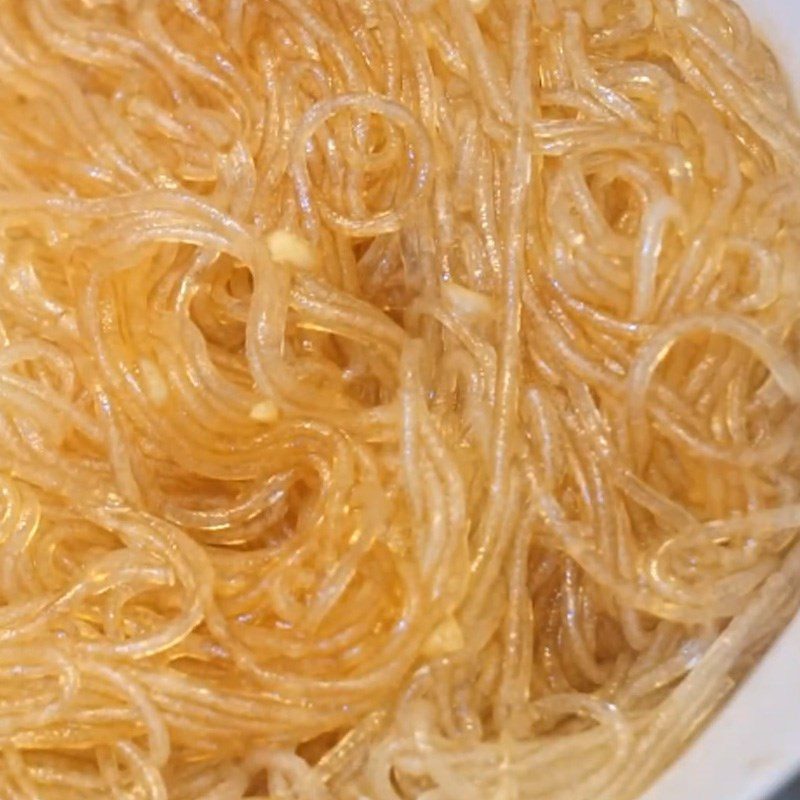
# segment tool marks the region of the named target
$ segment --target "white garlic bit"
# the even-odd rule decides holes
[[[424,656],[431,658],[444,656],[462,650],[465,644],[463,631],[459,623],[451,613],[439,624],[429,636],[423,645],[422,652]]]
[[[271,400],[263,400],[252,407],[249,415],[252,420],[262,423],[272,423],[278,420],[279,414],[279,410],[276,404]]]
[[[288,265],[304,270],[312,270],[317,266],[318,258],[316,250],[307,240],[295,233],[285,230],[276,230],[268,235],[266,242],[270,259],[275,263]]]
[[[456,313],[471,316],[487,316],[491,314],[493,309],[492,299],[486,294],[473,290],[451,281],[444,284],[442,288],[442,295],[445,301]]]
[[[158,406],[163,406],[167,401],[169,397],[169,387],[158,365],[151,359],[146,357],[139,360],[139,365],[142,387],[149,398]]]

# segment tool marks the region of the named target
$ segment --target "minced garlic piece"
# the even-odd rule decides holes
[[[152,360],[148,358],[141,358],[139,364],[143,388],[149,399],[158,406],[162,406],[167,402],[169,395],[169,389],[166,381],[158,365]]]
[[[462,627],[451,613],[437,626],[424,643],[422,650],[424,656],[432,658],[444,656],[458,651],[464,648],[465,642]]]
[[[474,316],[487,316],[492,313],[493,307],[491,298],[485,294],[472,290],[451,281],[443,285],[442,294],[445,300],[456,312]]]
[[[269,234],[266,241],[270,258],[274,263],[285,264],[305,270],[311,270],[315,268],[318,260],[316,251],[306,239],[292,232],[284,230],[276,230]]]
[[[254,405],[250,412],[250,418],[256,422],[267,423],[273,423],[279,418],[279,410],[276,404],[271,400],[265,400]]]

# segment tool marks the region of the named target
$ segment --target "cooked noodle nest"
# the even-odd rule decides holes
[[[716,0],[0,0],[0,797],[51,800],[365,800],[622,800],[636,797],[683,749],[800,604],[800,181],[800,132],[778,64],[734,3]]]

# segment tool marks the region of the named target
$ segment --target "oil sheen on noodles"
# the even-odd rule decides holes
[[[0,797],[9,800],[622,800],[635,797],[678,754],[795,611],[800,596],[800,133],[779,68],[736,5],[725,0],[0,0]]]

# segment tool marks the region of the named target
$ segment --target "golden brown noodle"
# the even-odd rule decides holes
[[[0,488],[3,502],[0,556],[0,797],[349,800],[632,799],[678,752],[797,607],[800,591],[800,461],[796,444],[800,429],[800,133],[776,64],[734,4],[721,0],[4,0],[0,6]]]

